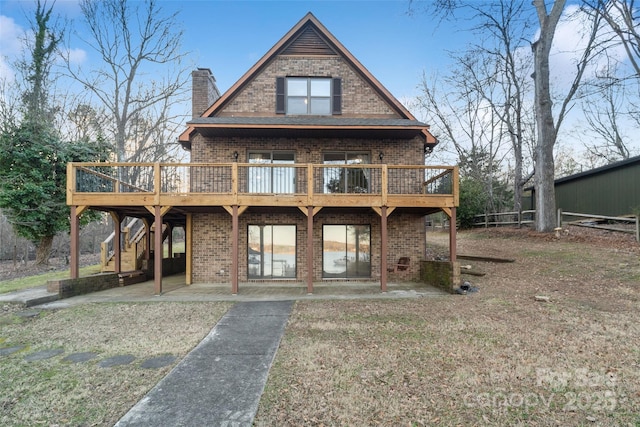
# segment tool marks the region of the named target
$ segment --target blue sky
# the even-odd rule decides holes
[[[446,65],[448,61],[446,51],[464,48],[466,34],[460,31],[436,29],[429,16],[423,13],[412,15],[408,14],[409,0],[387,1],[188,1],[160,1],[161,7],[168,12],[179,11],[181,22],[175,23],[184,29],[184,50],[192,52],[187,59],[193,66],[211,68],[219,87],[223,92],[236,81],[293,26],[308,12],[312,12],[342,44],[399,99],[415,97],[423,70],[430,73]],[[15,39],[8,24],[15,25],[16,30],[29,28],[25,14],[32,14],[35,0],[0,0],[0,13],[3,17],[0,50],[1,55],[12,55],[15,48],[12,43]],[[71,21],[77,31],[82,32],[80,10],[77,0],[57,0],[54,10]],[[86,46],[76,39],[72,39],[71,49],[87,50],[86,62],[94,60]]]
[[[440,23],[423,11],[413,15],[409,14],[410,0],[358,1],[270,1],[250,1],[158,0],[161,6],[167,14],[179,11],[179,19],[175,26],[184,29],[183,49],[189,53],[185,65],[190,68],[203,67],[211,69],[222,92],[227,90],[308,12],[312,12],[324,25],[368,70],[420,120],[431,122],[424,111],[417,111],[410,103],[421,93],[419,87],[423,73],[442,76],[447,74],[452,63],[448,52],[461,52],[477,40],[467,30],[473,23],[467,19]],[[10,72],[5,60],[16,56],[20,48],[18,41],[29,27],[27,16],[32,16],[36,0],[0,0],[0,78]],[[562,94],[571,81],[574,60],[584,40],[581,34],[584,30],[581,20],[565,20],[558,26],[551,57],[552,79],[556,80],[555,91]],[[67,19],[77,33],[85,34],[78,0],[56,0],[54,11]],[[99,60],[87,45],[76,37],[70,38],[70,46],[83,68],[89,68]],[[563,140],[571,142],[579,139],[572,126],[577,120],[570,117],[562,128]],[[186,101],[182,107],[185,120],[190,114],[191,103]],[[576,6],[576,0],[569,0],[567,16]],[[535,37],[535,28],[531,28],[531,40]],[[616,55],[624,58],[624,53],[619,49]],[[420,7],[430,0],[419,0]],[[531,52],[525,43],[522,49]]]
[[[207,2],[206,13],[200,15],[194,24],[203,28],[212,27],[212,31],[208,33],[212,39],[202,42],[203,32],[190,28],[186,33],[188,45],[194,47],[200,65],[211,68],[221,87],[226,89],[265,53],[294,25],[308,12],[312,12],[342,44],[398,98],[415,94],[422,72],[446,61],[444,49],[455,49],[454,43],[459,42],[461,38],[434,34],[426,15],[408,16],[409,1],[278,1],[267,1],[257,2],[241,1],[237,2]],[[204,2],[187,2],[189,10],[198,10]],[[217,17],[224,22],[218,28]],[[221,46],[215,46],[215,41],[221,41]]]

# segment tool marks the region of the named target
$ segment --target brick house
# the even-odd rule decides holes
[[[225,93],[221,95],[208,68],[193,71],[192,119],[178,141],[191,153],[191,164],[69,164],[68,204],[72,206],[72,243],[79,215],[87,208],[109,211],[114,219],[118,235],[124,216],[140,218],[146,227],[146,247],[151,248],[152,229],[184,227],[186,236],[185,255],[186,283],[230,283],[232,293],[241,292],[240,282],[301,284],[311,293],[315,283],[326,281],[379,281],[384,292],[388,280],[403,281],[418,280],[420,260],[425,258],[426,242],[424,215],[443,210],[454,223],[458,196],[457,167],[425,166],[425,157],[437,143],[426,125],[418,121],[310,12],[300,21]],[[153,233],[153,263],[157,294],[162,292],[162,253],[163,233]],[[122,271],[121,248],[115,247],[116,271]],[[455,261],[455,232],[451,232],[451,258]],[[77,256],[72,252],[72,278],[77,266]],[[136,176],[135,182],[121,178]]]

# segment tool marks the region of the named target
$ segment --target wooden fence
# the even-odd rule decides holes
[[[558,208],[557,221],[557,226],[569,225],[608,230],[609,231],[629,233],[634,234],[638,242],[640,242],[640,215],[635,215],[621,216],[615,217],[584,213],[566,212]],[[515,225],[519,227],[524,224],[530,224],[535,222],[535,210],[527,210],[519,212],[505,212],[481,214],[474,217],[475,221],[473,224],[476,227],[481,227]],[[564,220],[567,218],[571,219],[570,221]]]
[[[632,215],[617,217],[569,212],[565,212],[561,209],[558,209],[557,222],[559,227],[562,227],[563,223],[567,223],[571,225],[618,232],[631,233],[635,235],[636,241],[640,242],[640,215]],[[566,222],[562,219],[566,217],[573,218],[584,218]],[[623,226],[628,225],[627,228]]]
[[[475,221],[472,226],[478,227],[482,227],[512,225],[516,225],[519,227],[524,224],[530,224],[535,222],[535,210],[523,210],[525,211],[502,212],[490,213],[474,216]]]

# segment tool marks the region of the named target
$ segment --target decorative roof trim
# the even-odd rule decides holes
[[[424,128],[429,126],[417,120],[389,118],[361,118],[357,117],[347,118],[337,118],[329,116],[286,116],[264,117],[239,117],[225,116],[219,117],[202,117],[191,120],[188,125],[198,128],[208,126],[224,126],[228,125],[232,126],[253,125],[272,125],[276,126],[289,125],[296,126],[300,125],[305,126],[314,126],[318,125],[339,127],[356,125],[361,126],[370,126],[374,127],[379,126],[402,127],[411,126],[409,127]]]

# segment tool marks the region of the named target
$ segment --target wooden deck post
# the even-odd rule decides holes
[[[192,241],[193,237],[192,228],[192,214],[187,212],[186,216],[185,237],[185,246],[186,268],[185,275],[186,285],[192,285]]]
[[[163,251],[162,238],[163,234],[162,229],[163,222],[162,221],[162,210],[161,206],[157,205],[154,208],[154,281],[154,289],[156,295],[162,295],[162,271]]]
[[[456,214],[456,206],[449,209],[451,213],[450,218],[449,237],[450,237],[449,241],[450,251],[450,261],[455,263],[456,259],[456,221],[457,223]]]
[[[79,218],[77,212],[76,206],[72,204],[70,215],[70,278],[75,279],[79,278]]]
[[[231,272],[232,290],[232,294],[235,295],[238,293],[238,249],[239,232],[238,205],[233,205],[232,208],[232,268]]]
[[[314,263],[313,244],[313,224],[314,210],[312,206],[308,206],[307,209],[307,293],[312,295],[313,291],[313,267]]]
[[[388,246],[387,237],[387,207],[382,205],[380,214],[381,220],[381,252],[380,269],[381,267],[380,276],[380,283],[382,292],[387,292],[387,244]]]
[[[144,237],[145,241],[145,252],[144,259],[147,261],[151,260],[150,259],[150,255],[152,246],[151,243],[151,225],[148,221],[147,219],[142,219],[145,229],[145,233]]]
[[[167,235],[168,243],[168,258],[173,258],[173,241],[172,237],[173,233],[173,229],[171,224],[167,223],[168,237]]]
[[[121,223],[122,219],[119,213],[114,212],[110,212],[110,214],[114,223],[114,239],[113,243],[114,251],[114,273],[121,273],[122,269],[121,256]]]

